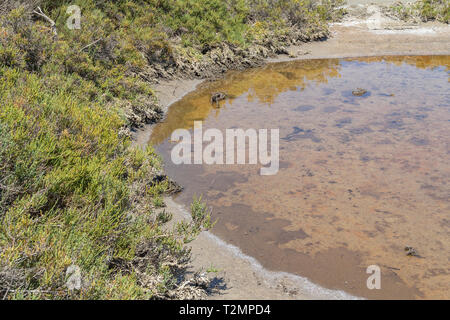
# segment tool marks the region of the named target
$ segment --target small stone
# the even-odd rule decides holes
[[[416,250],[412,247],[408,246],[405,247],[406,255],[409,256],[418,256],[418,254]]]
[[[288,56],[291,58],[296,58],[298,56],[298,52],[292,51],[294,50],[289,50],[288,52]]]
[[[368,91],[364,89],[360,88],[355,89],[357,90],[352,91],[352,94],[355,96],[361,96],[365,95]]]
[[[215,92],[217,93],[213,93],[211,97],[211,103],[217,103],[218,105],[219,101],[225,100],[227,96],[225,93],[221,92]]]

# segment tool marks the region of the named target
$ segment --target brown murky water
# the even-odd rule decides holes
[[[266,268],[298,274],[328,288],[341,289],[356,295],[371,298],[450,298],[450,89],[450,56],[404,56],[338,60],[314,60],[275,64],[241,73],[231,73],[223,80],[207,84],[170,107],[166,121],[156,126],[152,134],[151,141],[165,160],[167,173],[186,188],[176,200],[188,204],[194,195],[202,195],[213,209],[213,217],[219,220],[213,232],[223,239],[241,248],[243,252],[258,259]],[[226,128],[280,128],[280,171],[275,176],[259,176],[259,165],[173,165],[169,154],[174,144],[169,141],[171,133],[178,128],[192,129],[194,120],[204,120],[202,128],[217,128],[224,132]],[[370,265],[379,265],[382,271],[381,290],[368,290],[366,269]],[[231,97],[215,108],[210,102],[211,92],[224,91]],[[406,245],[415,247],[420,257],[407,257],[404,250]],[[361,97],[354,97],[351,91],[359,87],[367,89],[368,93]]]

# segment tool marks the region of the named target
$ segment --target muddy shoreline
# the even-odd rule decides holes
[[[354,15],[341,22],[331,26],[332,37],[326,41],[307,43],[303,45],[289,47],[290,55],[279,55],[265,61],[271,63],[301,59],[337,58],[396,55],[450,55],[450,34],[448,25],[430,23],[413,26],[404,23],[380,19],[373,24],[367,23],[367,17]],[[270,272],[265,269],[254,259],[245,255],[236,247],[228,245],[210,232],[204,232],[191,244],[193,257],[192,270],[213,269],[217,272],[209,273],[220,289],[209,298],[219,299],[344,299],[353,297],[341,291],[334,291],[321,288],[300,277],[283,273]],[[161,82],[154,87],[161,105],[164,111],[173,103],[192,91],[208,79],[177,79]],[[171,198],[166,198],[167,210],[172,211],[175,220],[188,218],[187,212]],[[135,131],[135,142],[139,145],[143,146],[148,142],[152,129],[151,125]],[[376,11],[372,16],[379,17]]]

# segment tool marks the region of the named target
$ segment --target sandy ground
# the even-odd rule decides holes
[[[333,24],[331,28],[331,36],[327,41],[306,43],[300,47],[291,47],[289,51],[300,59],[357,57],[366,56],[399,55],[432,55],[450,54],[450,26],[435,22],[431,22],[418,24],[406,23],[384,15],[380,7],[376,5],[358,5],[348,6],[349,13],[342,22]],[[280,57],[269,60],[271,62],[289,60],[288,56]],[[379,2],[393,2],[384,0]]]
[[[334,58],[389,55],[427,55],[450,54],[450,26],[437,23],[430,23],[415,25],[404,23],[383,15],[379,6],[393,3],[393,0],[350,0],[348,7],[349,15],[341,22],[331,26],[332,37],[326,41],[310,43],[290,48],[290,54],[298,59]],[[327,290],[311,283],[306,279],[292,275],[265,270],[255,259],[242,254],[238,248],[228,245],[209,232],[204,232],[195,241],[191,243],[193,258],[191,271],[200,270],[216,271],[208,273],[216,287],[215,293],[210,296],[211,299],[344,299],[352,297],[340,291]],[[158,84],[155,89],[162,106],[166,108],[202,83],[202,80],[175,80]],[[187,212],[170,198],[166,198],[167,210],[172,211],[175,220],[190,218]],[[136,132],[136,144],[145,145],[149,139],[152,129],[148,127]],[[287,61],[294,59],[286,55],[267,60],[269,62]]]

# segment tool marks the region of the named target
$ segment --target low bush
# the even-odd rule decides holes
[[[424,22],[436,20],[448,24],[450,19],[450,0],[420,0],[412,3],[406,4],[399,2],[395,4],[390,7],[390,12],[403,20],[408,20],[417,22],[421,21]]]

